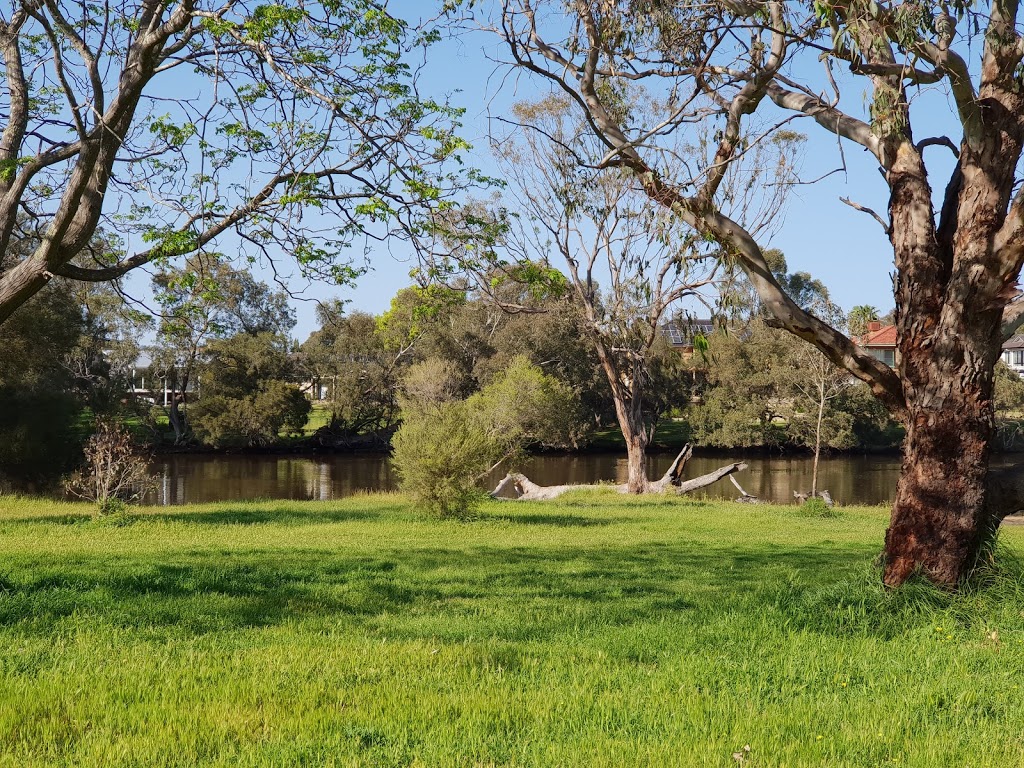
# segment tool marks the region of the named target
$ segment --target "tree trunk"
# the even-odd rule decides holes
[[[819,400],[819,407],[816,426],[813,467],[812,474],[812,486],[811,497],[817,496],[817,485],[821,440],[821,433],[825,400],[823,391]]]
[[[174,445],[180,445],[184,442],[188,429],[186,419],[181,409],[181,404],[184,396],[183,393],[180,399],[177,393],[172,393],[171,403],[168,409],[168,415],[169,423],[175,435]]]
[[[629,429],[623,429],[624,436],[628,435],[626,439],[627,457],[627,476],[626,487],[628,493],[639,494],[645,493],[648,489],[648,480],[646,466],[646,451],[648,443],[646,432],[642,428],[635,430],[631,424]]]
[[[974,384],[968,391],[948,393],[930,407],[912,407],[904,447],[903,465],[885,544],[885,584],[897,587],[918,570],[934,583],[951,588],[956,587],[970,572],[980,556],[991,546],[1002,514],[987,497],[990,446],[993,430],[991,366],[982,364],[980,370],[971,371]]]

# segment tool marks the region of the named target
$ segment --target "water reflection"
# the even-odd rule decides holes
[[[261,456],[184,455],[160,457],[152,465],[159,482],[144,501],[149,504],[168,505],[263,498],[307,500],[331,500],[360,492],[394,490],[398,479],[387,457],[362,455],[304,456]],[[899,472],[899,460],[894,457],[842,457],[823,459],[819,471],[819,488],[828,490],[841,504],[880,504],[892,500]],[[529,459],[520,469],[532,479],[541,484],[624,482],[626,475],[626,458],[611,454],[595,454],[576,456],[540,456]],[[808,492],[811,486],[812,459],[803,456],[797,457],[745,459],[750,467],[736,476],[747,492],[763,499],[787,503],[793,500],[793,491]],[[687,466],[686,477],[695,477],[736,459],[728,457],[694,457]],[[665,472],[675,456],[671,454],[657,454],[648,458],[649,475],[656,478]],[[727,479],[701,491],[710,498],[734,498],[739,494]]]

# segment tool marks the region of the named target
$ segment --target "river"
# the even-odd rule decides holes
[[[158,456],[152,467],[157,479],[155,489],[144,499],[144,503],[163,505],[254,499],[330,500],[364,492],[396,490],[398,478],[387,457],[368,455],[189,455]],[[892,456],[843,456],[821,459],[818,484],[842,504],[884,504],[892,500],[899,472],[899,458]],[[692,478],[735,460],[745,460],[750,468],[735,475],[747,492],[764,500],[791,503],[794,490],[808,492],[811,486],[812,458],[801,455],[784,457],[696,456],[687,465],[685,475]],[[535,456],[526,461],[520,468],[529,478],[541,484],[620,482],[625,480],[625,457],[613,454]],[[697,493],[713,498],[736,498],[739,493],[727,478]],[[649,457],[649,477],[660,477],[667,469],[675,454],[663,453]]]

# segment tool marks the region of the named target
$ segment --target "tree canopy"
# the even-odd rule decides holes
[[[989,454],[993,433],[993,373],[1005,322],[1024,311],[1024,301],[1011,304],[1024,257],[1024,186],[1020,183],[1024,125],[1024,43],[1017,0],[908,2],[855,0],[801,2],[763,1],[613,0],[609,2],[501,0],[489,27],[503,41],[508,63],[567,96],[586,122],[600,150],[576,161],[613,174],[629,170],[638,189],[720,248],[720,256],[743,270],[773,322],[816,346],[831,362],[860,378],[907,428],[904,468],[886,541],[885,583],[895,587],[918,572],[948,587],[961,582],[991,545],[1000,517],[1013,510],[990,505]],[[893,370],[789,296],[765,258],[764,241],[734,216],[724,180],[752,148],[800,125],[833,135],[840,146],[853,144],[863,152],[838,154],[842,163],[864,159],[879,167],[889,190],[887,217],[854,200],[867,226],[883,226],[892,243],[899,365]],[[660,96],[660,109],[648,119],[620,108],[620,92],[639,86]],[[954,137],[944,136],[935,118],[934,99],[920,97],[924,88],[936,93],[956,125]],[[692,137],[684,164],[671,149],[684,134]],[[934,158],[941,151],[953,152],[952,171]],[[935,201],[931,183],[937,174],[946,191]]]
[[[56,275],[83,281],[109,281],[139,266],[205,251],[227,233],[249,259],[289,252],[305,275],[340,282],[350,279],[362,265],[346,251],[362,237],[409,235],[464,182],[458,155],[467,145],[454,134],[459,110],[419,94],[416,54],[436,39],[436,33],[411,28],[375,0],[250,4],[235,0],[129,0],[100,4],[76,2],[15,2],[0,15],[0,197],[0,323]],[[89,248],[99,226],[121,235],[104,248]],[[6,258],[14,240],[37,243],[19,258]]]

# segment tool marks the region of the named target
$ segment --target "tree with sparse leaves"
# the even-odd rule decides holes
[[[495,152],[513,183],[508,195],[489,206],[465,207],[447,235],[454,252],[449,266],[472,275],[481,291],[512,312],[534,312],[542,309],[519,300],[510,302],[496,290],[511,282],[565,293],[581,315],[581,326],[605,376],[627,452],[627,485],[631,493],[645,493],[650,487],[645,457],[663,408],[653,407],[655,386],[670,386],[664,378],[657,380],[656,348],[665,346],[661,327],[684,300],[712,306],[723,270],[708,244],[670,210],[652,206],[630,171],[606,171],[586,162],[604,152],[602,145],[565,95],[552,95],[538,101],[517,103],[511,112],[517,128],[493,140]],[[733,195],[736,215],[755,228],[768,227],[783,200],[795,138],[752,151],[750,166],[735,170],[727,184]],[[645,115],[658,108],[659,102],[646,93],[610,93],[619,113]],[[751,186],[747,173],[758,179],[768,175],[779,183],[777,196],[752,200],[743,191]],[[680,157],[686,148],[675,147]]]
[[[143,265],[204,253],[227,234],[248,257],[275,257],[282,250],[292,255],[306,276],[345,282],[362,268],[345,250],[367,236],[410,235],[465,182],[458,155],[467,146],[454,133],[460,111],[419,94],[415,55],[437,38],[437,32],[413,29],[376,0],[251,4],[235,0],[126,0],[115,3],[15,1],[0,10],[0,250],[5,255],[12,241],[34,239],[37,245],[20,259],[0,259],[0,324],[56,275],[79,281],[109,281]],[[99,226],[124,236],[104,249],[88,248]]]
[[[944,587],[956,588],[991,548],[1002,517],[1021,506],[990,483],[989,462],[994,431],[994,368],[1005,332],[1024,309],[1024,302],[1012,302],[1024,259],[1024,187],[1021,183],[1024,142],[1024,38],[1019,0],[898,2],[878,0],[700,0],[564,0],[499,0],[492,29],[502,40],[510,64],[564,93],[587,126],[599,151],[581,158],[584,165],[616,176],[628,171],[652,202],[673,213],[745,273],[773,322],[814,345],[833,363],[863,381],[905,427],[904,461],[885,544],[884,583],[895,588],[917,573]],[[892,245],[899,368],[891,370],[837,329],[799,306],[768,267],[763,241],[731,213],[725,180],[756,144],[797,122],[864,151],[844,153],[844,163],[864,160],[879,168],[888,188],[887,216],[858,201],[845,201],[863,213],[866,226],[882,225]],[[620,91],[640,85],[665,96],[661,109],[647,117],[619,109]],[[943,137],[932,99],[916,98],[923,86],[945,100],[956,133]],[[835,245],[812,222],[824,200],[815,200],[800,212],[827,254]],[[690,135],[693,151],[679,164],[669,145]],[[936,163],[938,152],[951,152],[952,163]]]

